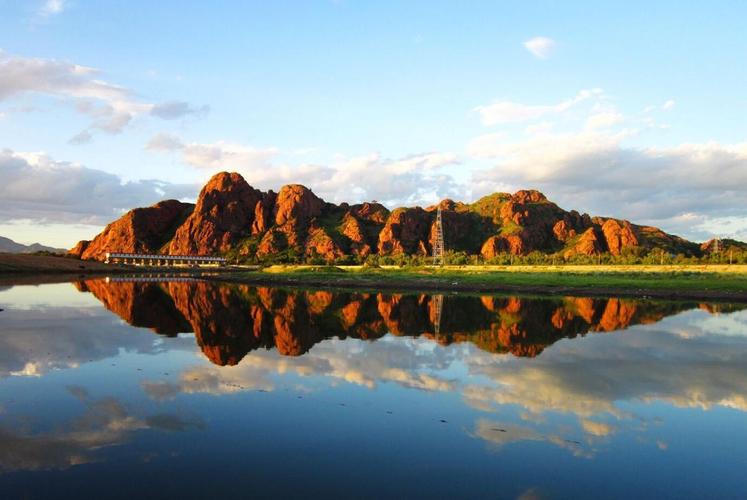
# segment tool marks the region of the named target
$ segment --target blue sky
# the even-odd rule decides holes
[[[0,234],[23,242],[37,241],[66,246],[93,234],[123,210],[170,196],[193,200],[201,184],[218,170],[236,170],[257,187],[277,190],[283,183],[302,182],[329,201],[378,199],[388,204],[429,204],[445,196],[469,201],[493,191],[538,188],[565,208],[644,221],[697,240],[716,234],[747,238],[747,93],[747,41],[743,27],[747,6],[741,2],[451,2],[172,2],[0,1],[0,171],[8,181],[0,190]]]

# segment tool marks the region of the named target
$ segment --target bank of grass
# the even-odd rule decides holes
[[[373,268],[362,266],[271,266],[261,271],[228,273],[228,278],[237,281],[299,285],[373,289],[381,288],[411,290],[473,291],[479,292],[504,291],[542,293],[590,293],[602,295],[618,295],[657,296],[669,298],[710,298],[747,300],[747,265],[713,265],[623,266],[601,265],[566,266],[458,266],[403,268],[392,266]]]

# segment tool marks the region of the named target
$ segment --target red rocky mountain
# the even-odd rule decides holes
[[[166,253],[167,245],[188,216],[193,212],[195,205],[174,200],[167,200],[145,208],[135,208],[107,226],[104,230],[91,241],[81,241],[69,252],[83,259],[98,260],[104,260],[106,252],[147,253]]]
[[[283,254],[290,259],[317,257],[326,260],[335,260],[350,255],[362,258],[368,255],[430,254],[435,236],[434,224],[438,206],[442,209],[445,242],[448,249],[492,258],[502,253],[524,255],[536,251],[566,256],[608,253],[616,256],[628,251],[659,249],[672,253],[699,255],[704,251],[698,245],[653,227],[637,225],[625,220],[581,214],[575,210],[565,211],[536,190],[522,190],[513,194],[495,193],[469,204],[446,199],[431,207],[402,207],[391,211],[376,202],[350,205],[346,203],[338,205],[326,202],[304,186],[295,184],[283,186],[278,193],[261,191],[252,187],[237,173],[222,172],[212,177],[202,190],[195,205],[168,200],[149,207],[132,210],[110,225],[90,242],[81,241],[69,253],[84,259],[103,259],[106,252],[128,252],[243,256],[261,259]]]

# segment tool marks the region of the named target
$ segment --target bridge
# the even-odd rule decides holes
[[[185,255],[135,254],[131,253],[106,253],[105,258],[105,263],[114,263],[127,264],[139,266],[164,267],[182,267],[225,266],[227,262],[225,258],[209,256]]]

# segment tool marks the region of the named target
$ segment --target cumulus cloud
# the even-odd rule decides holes
[[[211,143],[185,143],[177,136],[170,134],[163,133],[153,136],[145,148],[152,151],[180,152],[184,162],[192,166],[209,170],[240,170],[246,172],[250,172],[256,169],[269,169],[270,160],[279,153],[276,148],[256,148],[251,146],[222,141]]]
[[[557,43],[552,39],[542,36],[538,36],[525,41],[523,44],[526,49],[536,57],[540,59],[545,59],[549,57],[553,51]]]
[[[556,104],[546,105],[529,105],[511,101],[501,100],[494,101],[490,104],[478,106],[473,109],[480,114],[483,125],[487,126],[519,122],[540,118],[547,115],[562,113],[570,109],[580,103],[594,97],[602,96],[602,90],[595,88],[581,90],[577,95]]]
[[[637,148],[622,145],[625,133],[602,133],[591,131],[571,134],[547,134],[516,142],[493,141],[481,136],[471,143],[469,150],[474,156],[498,160],[492,168],[475,174],[478,189],[490,192],[492,183],[501,182],[519,186],[530,186],[544,190],[562,205],[604,215],[612,215],[664,225],[669,229],[682,231],[691,237],[707,237],[707,221],[701,220],[697,227],[691,224],[693,216],[725,217],[729,216],[743,219],[747,214],[747,144],[725,144],[713,143],[687,144],[665,148]]]
[[[97,130],[112,134],[118,134],[137,117],[148,115],[168,120],[191,116],[202,116],[209,111],[207,106],[193,107],[186,102],[172,101],[158,104],[140,101],[131,90],[103,80],[100,70],[64,61],[13,56],[0,51],[0,102],[25,94],[53,96],[72,106],[77,111],[90,117],[91,121],[87,131],[81,132],[78,136],[85,132],[90,136],[90,130]],[[74,137],[70,142],[79,143]]]
[[[575,97],[553,105],[528,105],[503,100],[476,108],[486,126],[509,122],[530,121],[522,138],[505,132],[481,134],[468,141],[466,149],[471,158],[493,161],[493,167],[473,172],[473,193],[486,194],[500,187],[540,189],[562,206],[601,215],[616,216],[659,226],[692,239],[707,239],[716,234],[740,238],[747,236],[747,143],[723,144],[715,142],[683,144],[669,147],[636,147],[627,144],[645,131],[663,129],[648,113],[656,109],[667,111],[675,105],[671,99],[658,106],[647,108],[642,115],[626,117],[614,107],[601,89],[579,92]],[[551,115],[562,118],[562,128],[541,120]],[[571,114],[567,112],[586,99],[591,105]],[[719,222],[730,221],[725,231],[725,224]]]
[[[177,136],[163,133],[153,136],[146,146],[147,150],[178,153],[184,163],[210,171],[230,170],[240,172],[252,186],[264,189],[276,189],[283,184],[292,183],[304,184],[329,201],[363,201],[375,199],[390,205],[432,202],[444,197],[462,198],[466,193],[466,187],[441,169],[459,164],[458,155],[451,153],[428,152],[395,159],[386,158],[376,153],[350,158],[339,158],[327,165],[305,164],[292,166],[280,163],[277,157],[282,153],[276,148],[262,148],[225,141],[218,141],[211,143],[187,143]]]
[[[124,183],[121,178],[113,174],[71,163],[56,161],[45,154],[14,152],[6,149],[0,151],[0,171],[3,181],[0,185],[0,223],[21,219],[42,223],[76,223],[99,224],[107,223],[125,211],[138,206],[146,206],[166,198],[194,198],[199,189],[196,185],[178,185],[156,180],[143,180]]]

